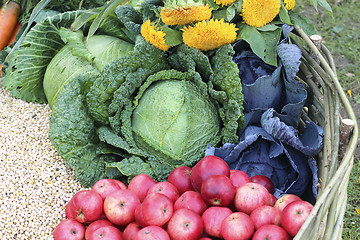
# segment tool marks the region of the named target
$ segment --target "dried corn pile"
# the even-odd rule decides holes
[[[48,138],[50,109],[48,105],[28,103],[18,99],[14,99],[7,91],[0,87],[0,235],[2,240],[15,239],[53,239],[52,235],[55,227],[65,216],[64,211],[66,204],[73,195],[81,189],[81,185],[76,181],[73,171],[67,167],[61,157],[57,155]]]

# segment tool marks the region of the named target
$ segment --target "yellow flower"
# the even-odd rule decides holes
[[[235,2],[237,0],[214,0],[216,4],[224,6],[228,6]]]
[[[296,0],[284,0],[285,8],[288,10],[290,10],[294,8],[295,6]]]
[[[197,6],[190,6],[184,7],[182,6],[174,8],[165,8],[167,7],[162,8],[161,13],[160,11],[161,19],[165,24],[170,25],[182,25],[196,22],[198,21],[207,20],[211,18],[212,8],[209,7],[211,6],[205,5],[201,5]]]
[[[141,29],[141,34],[144,38],[144,39],[152,44],[156,47],[164,51],[167,51],[171,46],[166,45],[165,42],[165,38],[164,38],[166,34],[162,31],[158,30],[157,31],[151,23],[150,20],[147,20],[146,22],[142,24]]]
[[[183,42],[187,45],[194,48],[198,49],[202,51],[212,50],[218,48],[223,45],[233,43],[236,39],[237,35],[236,33],[237,29],[234,24],[226,23],[225,24],[224,19],[219,20],[215,20],[211,19],[209,22],[203,21],[199,22],[194,26],[187,26],[182,28],[183,34]]]
[[[247,24],[254,27],[260,27],[265,25],[270,22],[277,16],[280,11],[281,4],[279,0],[244,0],[243,2],[242,9],[242,13],[243,19],[245,22]]]

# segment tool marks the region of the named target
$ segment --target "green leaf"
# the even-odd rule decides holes
[[[109,127],[101,126],[97,131],[99,138],[101,141],[106,143],[117,148],[118,149],[125,150],[128,154],[135,155],[142,157],[147,156],[147,154],[137,148],[132,148],[129,144],[129,143],[125,141],[122,137],[114,133]]]
[[[210,79],[214,86],[214,92],[211,94],[216,94],[215,89],[222,92],[225,92],[227,97],[221,102],[222,106],[219,111],[220,112],[220,116],[223,122],[223,126],[221,130],[222,143],[234,143],[238,142],[237,130],[243,128],[245,121],[243,113],[243,102],[244,98],[242,91],[241,79],[239,77],[239,69],[236,63],[232,61],[235,51],[231,45],[224,45],[217,49],[211,60],[212,67],[214,71]]]
[[[230,7],[235,9],[237,13],[240,13],[242,9],[243,0],[238,0],[236,1],[232,4],[228,7]]]
[[[215,3],[214,0],[205,0],[204,2],[208,4],[213,10],[217,10],[221,7]]]
[[[169,46],[174,46],[178,45],[182,43],[182,32],[180,31],[175,30],[166,25],[161,29],[166,34],[165,39],[165,44]]]
[[[34,25],[24,39],[20,47],[10,55],[8,55],[7,62],[8,66],[5,70],[5,78],[2,79],[4,88],[9,89],[14,96],[30,102],[47,102],[43,88],[43,79],[47,66],[59,50],[65,45],[60,36],[58,26],[69,27],[78,12],[74,11],[56,15],[53,17],[48,17],[44,22]]]
[[[40,23],[44,21],[47,17],[52,17],[60,13],[61,12],[59,12],[52,10],[47,9],[43,9],[37,16],[35,19],[35,20],[36,23]]]
[[[277,66],[277,56],[276,47],[279,43],[281,37],[282,31],[283,30],[279,27],[273,31],[267,31],[261,32],[262,35],[265,41],[265,55],[263,60],[268,64],[275,66]]]
[[[312,5],[313,5],[317,12],[318,9],[317,8],[318,0],[309,0]]]
[[[292,25],[290,18],[288,14],[288,10],[285,8],[283,4],[281,4],[280,12],[279,15],[282,22],[288,24],[288,25]]]
[[[338,34],[342,31],[344,30],[344,25],[340,24],[338,25],[337,25],[333,27],[333,31]]]
[[[263,59],[265,58],[265,54],[266,44],[264,39],[260,32],[254,27],[248,25],[243,23],[239,23],[238,25],[237,23],[237,28],[239,29],[238,40],[241,39],[245,40],[250,46],[253,52],[262,59]]]
[[[294,25],[297,25],[301,27],[306,34],[310,36],[319,34],[315,27],[309,19],[305,16],[301,14],[291,11],[289,14],[290,18]]]
[[[61,27],[59,31],[60,36],[63,42],[71,47],[73,55],[81,57],[85,59],[90,63],[93,62],[95,57],[88,51],[85,44],[84,43],[83,38],[84,38],[83,34],[80,30],[75,32],[70,30],[66,28]]]
[[[221,10],[213,11],[213,18],[216,19],[223,19],[228,22],[230,22],[235,16],[235,9],[230,7],[222,9]]]
[[[89,187],[103,176],[105,169],[105,161],[110,161],[112,157],[108,155],[100,156],[97,152],[97,142],[95,124],[87,112],[85,101],[85,94],[96,76],[92,74],[85,74],[72,79],[68,84],[64,85],[63,91],[59,92],[58,99],[52,109],[52,114],[50,118],[50,126],[49,137],[52,143],[62,157],[64,158],[65,162],[75,170],[77,178],[84,187]]]
[[[219,5],[217,5],[216,4],[217,8],[213,10],[213,18],[216,19],[223,19],[228,22],[231,22],[235,17],[237,15],[241,12],[242,2],[242,0],[238,0],[229,6],[220,8],[219,9]]]
[[[278,29],[279,27],[274,24],[268,24],[266,25],[265,25],[256,29],[260,30],[258,31],[274,31]]]
[[[43,9],[47,6],[50,1],[51,0],[41,0],[35,7],[32,12],[29,19],[26,27],[24,31],[20,37],[16,42],[14,46],[9,53],[4,62],[6,62],[7,58],[17,49],[18,49],[25,37],[29,30],[31,29],[32,25],[36,20],[36,19]]]
[[[131,179],[137,175],[142,174],[146,174],[152,177],[156,177],[149,163],[144,162],[142,159],[136,156],[131,156],[131,157],[123,159],[122,161],[118,162],[107,163],[105,168],[116,168],[122,175],[127,176]]]
[[[89,32],[87,38],[88,38],[95,34],[101,24],[102,21],[109,15],[114,12],[115,8],[120,5],[127,3],[130,0],[111,0],[108,5],[104,7],[101,11],[96,17],[92,23],[90,27]]]
[[[236,26],[239,28],[239,32],[238,39],[242,39],[246,41],[250,46],[253,52],[265,62],[270,65],[277,66],[277,62],[276,47],[278,45],[281,35],[281,28],[274,25],[265,26],[257,29],[246,24],[241,23]]]
[[[326,0],[317,0],[320,6],[322,7],[330,13],[332,14],[332,9],[331,7]]]
[[[80,14],[74,21],[71,25],[70,28],[72,31],[76,31],[80,29],[82,27],[88,22],[92,20],[97,17],[100,12],[102,8],[95,8],[97,9],[92,9]]]

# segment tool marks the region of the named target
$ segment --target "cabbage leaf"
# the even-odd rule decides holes
[[[72,53],[77,56],[87,59],[91,65],[95,57],[87,50],[84,42],[78,42],[83,39],[83,35],[80,37],[73,32],[64,30],[69,28],[76,17],[88,10],[83,10],[79,11],[74,11],[56,14],[47,17],[42,21],[34,25],[26,35],[19,48],[15,50],[6,60],[4,64],[6,67],[3,71],[5,76],[2,81],[3,86],[11,92],[13,96],[17,97],[29,102],[35,102],[44,103],[48,101],[44,90],[43,81],[48,66],[53,59],[62,48],[66,45],[72,45]],[[128,36],[124,33],[124,26],[120,20],[113,16],[108,16],[100,26],[98,33],[107,35],[130,41]],[[80,30],[87,31],[88,26],[86,25]]]
[[[261,115],[269,108],[273,108],[277,112],[280,119],[288,125],[296,127],[298,126],[302,111],[308,97],[308,93],[303,84],[294,79],[299,69],[301,54],[300,50],[295,44],[282,43],[277,46],[278,59],[279,63],[277,68],[267,64],[249,50],[247,46],[240,42],[237,42],[234,47],[237,52],[234,59],[239,68],[239,75],[242,82],[242,86],[244,95],[244,109],[246,125],[259,125]]]
[[[264,128],[255,126],[248,125],[244,131],[238,144],[232,144],[228,143],[219,148],[209,146],[206,151],[206,155],[215,155],[224,159],[229,165],[231,169],[238,169],[246,172],[251,177],[257,175],[264,175],[270,178],[274,184],[275,188],[274,195],[278,198],[284,194],[293,194],[297,195],[303,199],[308,201],[314,203],[317,195],[317,186],[318,180],[316,162],[312,157],[301,152],[302,143],[300,139],[292,133],[288,133],[286,129],[277,129],[290,138],[297,138],[298,145],[291,146],[277,139],[267,132]],[[319,152],[322,146],[320,144],[314,151]]]
[[[228,140],[228,136],[235,136],[240,129],[238,123],[243,115],[231,119],[235,124],[228,128],[229,134],[219,130],[226,124],[226,116],[220,117],[221,111],[226,104],[241,105],[242,101],[241,84],[236,91],[231,91],[233,85],[240,83],[237,66],[232,61],[231,47],[219,49],[210,56],[200,52],[195,55],[182,44],[167,54],[147,42],[139,35],[136,39],[134,49],[124,56],[114,61],[97,74],[86,73],[71,79],[64,86],[53,106],[50,121],[50,140],[67,163],[75,169],[79,181],[85,186],[89,186],[99,179],[104,177],[121,179],[126,181],[141,173],[145,173],[158,180],[164,180],[175,167],[182,165],[191,166],[203,157],[207,144],[216,146],[224,139]],[[226,72],[231,73],[224,86],[218,86],[213,76],[223,64],[224,70],[220,75],[226,78]],[[239,141],[236,136],[232,142]]]
[[[52,17],[48,17],[45,21],[37,24],[29,31],[21,45],[7,60],[9,66],[4,69],[5,75],[2,82],[3,86],[11,92],[13,96],[17,97],[30,102],[38,102],[42,103],[47,101],[44,91],[42,82],[47,66],[58,51],[65,45],[59,34],[59,26],[69,27],[71,22],[76,16],[77,12],[68,12],[56,15]]]

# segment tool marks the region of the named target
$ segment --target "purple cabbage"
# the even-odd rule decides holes
[[[317,194],[317,185],[318,181],[316,161],[312,157],[322,150],[324,133],[322,128],[312,122],[307,122],[303,130],[299,132],[298,128],[303,108],[311,98],[311,95],[304,85],[295,79],[301,63],[301,51],[296,45],[286,43],[287,37],[292,28],[285,26],[283,30],[284,38],[277,47],[278,61],[277,66],[272,66],[267,64],[253,53],[247,44],[240,40],[233,45],[236,53],[233,59],[238,66],[244,97],[245,128],[240,134],[240,140],[238,144],[227,143],[217,148],[209,146],[205,155],[215,155],[224,159],[229,165],[231,169],[237,169],[245,171],[251,177],[257,175],[264,175],[270,178],[273,182],[276,190],[274,195],[278,197],[288,193],[294,194],[314,204]]]
[[[295,76],[299,69],[301,56],[301,51],[296,45],[292,44],[282,43],[277,46],[278,59],[278,67],[271,66],[267,64],[253,53],[241,40],[234,44],[234,48],[237,52],[233,59],[239,68],[239,76],[242,82],[244,98],[244,110],[246,125],[259,125],[261,115],[269,108],[274,108],[281,120],[287,124],[295,127],[298,125],[302,111],[308,96],[307,91],[301,83],[295,80]]]
[[[272,131],[281,135],[281,141],[266,131],[267,127],[254,126],[250,125],[246,127],[241,136],[238,144],[225,143],[221,148],[210,147],[209,145],[205,155],[215,155],[225,160],[229,165],[231,169],[238,169],[244,171],[251,177],[257,175],[264,175],[270,178],[273,182],[275,187],[275,191],[274,195],[279,198],[281,196],[288,193],[295,194],[308,201],[314,203],[317,195],[317,190],[316,186],[318,181],[316,162],[310,155],[304,153],[316,153],[320,151],[322,147],[322,129],[312,122],[309,122],[302,135],[298,136],[297,131],[290,131],[286,128],[283,128],[284,124],[280,122],[272,125],[276,130]],[[262,121],[263,125],[271,126],[273,119],[264,117]],[[317,137],[315,142],[309,142],[309,136]]]

